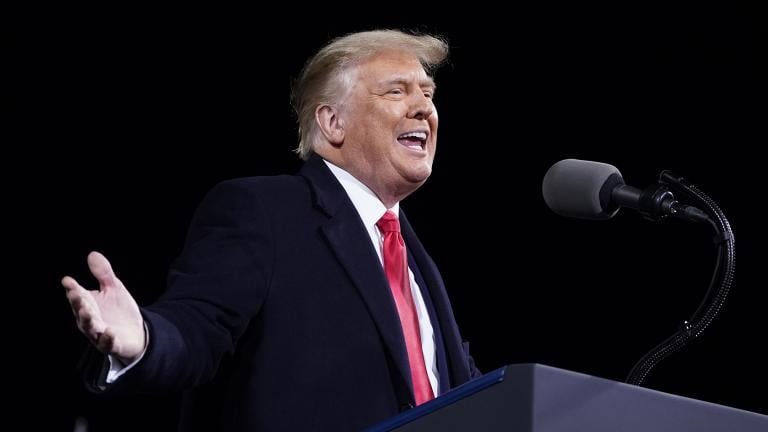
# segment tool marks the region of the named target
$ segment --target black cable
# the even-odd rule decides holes
[[[667,171],[663,171],[660,176],[660,182],[667,184],[674,192],[686,197],[709,216],[709,222],[715,233],[715,241],[717,248],[717,256],[712,277],[707,291],[701,303],[689,320],[683,322],[677,332],[659,344],[642,357],[633,367],[627,377],[626,382],[630,384],[641,385],[647,377],[651,370],[662,360],[671,354],[678,351],[692,340],[700,336],[716,317],[724,304],[731,287],[735,270],[735,250],[734,237],[729,223],[723,212],[712,199],[697,188]]]

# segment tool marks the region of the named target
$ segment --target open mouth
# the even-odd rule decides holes
[[[428,136],[428,131],[409,131],[398,136],[397,141],[402,145],[410,149],[417,150],[424,150]]]

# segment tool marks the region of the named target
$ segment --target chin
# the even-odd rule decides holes
[[[430,176],[432,171],[431,167],[425,167],[421,169],[408,172],[406,178],[409,182],[419,184],[424,183]]]
[[[432,165],[431,160],[424,159],[416,160],[401,160],[396,161],[392,166],[396,174],[401,180],[405,180],[409,184],[414,184],[419,185],[424,182],[425,182],[432,172]]]

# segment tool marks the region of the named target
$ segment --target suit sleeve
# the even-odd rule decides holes
[[[144,359],[111,386],[110,390],[151,391],[177,391],[208,381],[214,376],[223,357],[233,352],[239,338],[259,311],[268,293],[274,254],[273,242],[265,210],[259,203],[256,180],[235,180],[219,184],[204,199],[192,220],[183,251],[170,270],[167,290],[155,304],[142,309],[149,335],[149,344]]]
[[[484,374],[476,367],[475,362],[473,358],[470,353],[469,346],[469,341],[462,341],[462,347],[464,351],[469,370],[470,377],[471,379],[478,378]]]

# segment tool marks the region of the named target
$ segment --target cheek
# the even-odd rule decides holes
[[[429,123],[432,135],[431,139],[432,145],[436,145],[438,134],[438,125],[439,123],[436,116],[434,119],[430,119]]]
[[[382,140],[392,141],[394,138],[393,136],[403,116],[395,110],[391,109],[380,109],[374,112],[374,115],[362,126],[376,132],[374,133]]]

